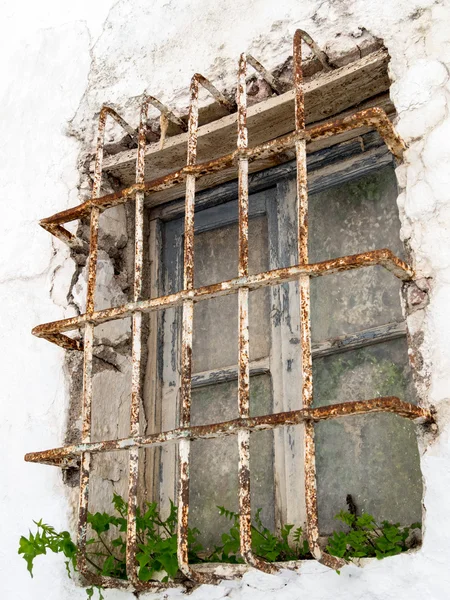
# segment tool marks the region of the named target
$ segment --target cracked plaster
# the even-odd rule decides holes
[[[370,560],[361,570],[353,566],[344,568],[340,577],[316,563],[304,563],[299,575],[285,571],[274,577],[249,571],[240,582],[225,582],[214,588],[205,585],[192,592],[194,598],[279,599],[400,599],[443,600],[448,597],[450,519],[446,505],[450,487],[449,318],[450,288],[450,119],[449,115],[450,9],[448,3],[429,0],[396,0],[382,5],[374,0],[309,1],[304,3],[288,0],[281,5],[265,0],[241,2],[226,0],[225,6],[192,0],[146,2],[142,0],[90,3],[82,1],[68,7],[46,0],[23,17],[20,2],[6,1],[6,21],[13,31],[21,16],[21,29],[7,49],[6,87],[2,92],[2,110],[11,126],[7,126],[2,163],[4,204],[0,277],[0,298],[3,314],[0,335],[6,351],[2,366],[5,372],[1,427],[12,458],[1,470],[8,482],[1,495],[2,510],[11,515],[6,530],[6,543],[0,550],[0,564],[9,566],[2,578],[6,598],[83,599],[84,592],[66,580],[62,562],[51,558],[37,565],[35,581],[25,579],[25,569],[15,552],[18,535],[25,531],[32,518],[43,517],[62,527],[67,523],[67,506],[58,472],[48,467],[23,464],[24,451],[55,446],[63,440],[68,398],[61,350],[30,336],[29,331],[36,323],[69,316],[83,308],[83,257],[71,259],[68,252],[37,227],[37,219],[75,204],[90,194],[87,177],[79,178],[76,161],[78,155],[81,172],[94,142],[95,117],[104,101],[114,105],[134,126],[138,120],[137,97],[146,90],[183,113],[187,107],[189,78],[195,70],[203,73],[225,90],[232,90],[238,52],[248,50],[271,69],[281,64],[290,53],[291,36],[297,25],[307,30],[337,61],[343,53],[356,52],[372,38],[382,38],[390,53],[391,95],[398,112],[397,127],[409,145],[403,164],[396,170],[401,191],[398,202],[402,225],[401,236],[411,250],[418,276],[427,279],[426,301],[410,291],[409,333],[420,340],[419,390],[422,397],[436,407],[440,432],[436,440],[422,439],[422,468],[425,484],[424,542],[420,551],[379,562]],[[127,293],[127,264],[117,267],[114,256],[102,255],[100,301],[121,300]],[[121,405],[126,405],[124,378],[129,366],[123,356],[117,371],[110,365],[101,367],[95,381],[117,391]],[[110,248],[127,243],[122,214],[111,216],[104,244]],[[109,330],[100,340],[108,347],[125,343],[128,330],[117,335]],[[180,589],[144,596],[157,599],[185,597]],[[132,598],[127,592],[107,591],[106,600]],[[103,473],[113,486],[120,472]],[[115,130],[109,130],[109,141],[115,141]],[[76,494],[68,491],[70,505]]]

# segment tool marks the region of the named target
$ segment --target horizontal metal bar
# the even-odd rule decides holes
[[[113,440],[72,445],[44,451],[25,454],[25,461],[65,467],[72,466],[83,452],[97,453],[126,450],[136,447],[160,446],[170,443],[175,443],[184,439],[207,439],[228,436],[244,430],[259,431],[274,429],[279,427],[298,424],[307,421],[319,421],[350,416],[384,412],[394,413],[402,417],[419,423],[432,422],[433,418],[429,410],[390,396],[363,401],[356,401],[336,404],[315,408],[308,408],[287,412],[271,414],[262,416],[241,418],[219,423],[178,428],[164,432],[152,434],[148,436],[137,436]]]
[[[310,128],[300,136],[295,132],[247,149],[240,149],[214,160],[185,167],[160,178],[140,184],[135,184],[117,193],[106,195],[100,198],[93,198],[77,206],[55,214],[40,221],[41,226],[48,230],[50,225],[59,225],[88,216],[94,205],[102,210],[124,203],[133,198],[138,190],[147,193],[164,190],[184,182],[188,174],[193,174],[198,178],[226,169],[234,165],[239,157],[246,156],[250,162],[272,156],[281,154],[294,147],[296,142],[300,137],[308,142],[315,140],[324,139],[350,130],[368,126],[377,130],[391,151],[397,159],[401,159],[405,147],[403,142],[396,132],[385,112],[379,108],[370,108],[339,120]]]
[[[248,276],[244,276],[223,282],[190,290],[183,290],[173,294],[139,302],[133,302],[117,307],[97,311],[89,315],[85,314],[78,316],[37,326],[32,331],[34,336],[48,338],[49,334],[60,333],[77,329],[89,322],[97,324],[130,316],[136,311],[150,312],[182,305],[183,301],[191,299],[195,302],[206,300],[235,293],[241,288],[246,287],[252,291],[270,285],[277,285],[296,280],[302,275],[313,277],[377,265],[381,266],[389,271],[398,278],[405,281],[413,278],[414,272],[412,268],[396,256],[387,248],[306,265],[297,265]],[[50,340],[58,344],[58,338]]]
[[[312,194],[347,181],[357,179],[368,173],[385,165],[393,165],[393,157],[377,132],[371,132],[317,151],[307,156],[308,184],[308,193]],[[282,179],[288,177],[295,177],[296,167],[296,160],[292,160],[276,166],[272,166],[249,174],[249,193],[254,195],[274,187]],[[215,187],[203,190],[196,195],[196,232],[198,225],[198,221],[205,209],[217,206],[232,201],[236,203],[238,184],[237,180],[232,180]],[[151,208],[151,219],[157,218],[167,221],[184,215],[184,199],[179,199],[171,202],[162,204]],[[254,196],[249,203],[250,217],[255,204]]]

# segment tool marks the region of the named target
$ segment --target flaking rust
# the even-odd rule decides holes
[[[276,413],[255,417],[240,418],[228,421],[206,425],[183,427],[147,436],[138,436],[113,440],[78,444],[39,452],[30,453],[25,456],[26,461],[67,468],[79,464],[80,455],[84,452],[98,453],[127,450],[134,447],[141,447],[160,446],[178,442],[184,439],[209,439],[238,434],[240,430],[263,431],[274,429],[288,425],[296,425],[310,421],[316,422],[338,418],[343,418],[358,415],[378,413],[382,412],[396,414],[401,417],[422,424],[434,422],[434,418],[430,410],[402,401],[396,397],[382,397],[369,400],[341,403],[315,408],[305,408],[294,411]]]
[[[127,576],[135,589],[141,589],[142,583],[139,579],[136,555],[138,549],[137,542],[137,529],[136,522],[138,502],[139,447],[131,447],[129,453],[128,492],[126,563]],[[130,421],[130,436],[138,436],[140,426],[141,384],[142,326],[142,311],[134,311],[132,315],[132,347],[131,351],[132,359],[131,386]],[[144,249],[144,191],[137,191],[135,197],[135,229],[134,252],[134,275],[133,298],[135,303],[140,301],[142,293],[143,261]],[[153,105],[160,109],[162,114],[173,120],[173,115],[151,96],[146,96],[143,101],[141,106],[136,167],[136,185],[142,185],[145,179],[145,152],[148,114],[149,106]],[[159,587],[157,582],[149,582],[146,588],[155,588]]]
[[[145,313],[161,310],[182,305],[185,300],[191,299],[194,303],[235,293],[241,288],[246,287],[250,292],[266,286],[296,281],[304,274],[310,277],[318,277],[345,271],[376,266],[381,266],[403,281],[410,281],[414,276],[414,271],[410,266],[396,256],[388,249],[381,249],[305,265],[304,264],[236,278],[219,283],[183,291],[149,300],[143,300],[95,312],[90,315],[86,314],[40,325],[33,329],[33,335],[47,339],[58,345],[75,349],[82,349],[81,341],[71,339],[63,335],[63,332],[76,330],[90,322],[98,324],[131,316],[137,311]]]
[[[188,175],[194,175],[196,179],[233,167],[244,152],[247,156],[249,163],[273,156],[279,156],[294,148],[297,140],[304,139],[308,142],[316,141],[338,135],[354,129],[365,127],[375,128],[386,143],[389,149],[397,159],[401,160],[405,146],[383,109],[374,107],[356,113],[345,118],[309,128],[300,133],[294,132],[244,150],[240,149],[216,159],[194,165],[190,165],[159,178],[130,186],[118,192],[105,195],[99,198],[92,198],[77,206],[55,214],[40,221],[41,226],[64,242],[73,247],[83,246],[83,241],[78,239],[61,225],[63,224],[89,216],[94,207],[98,207],[102,211],[133,200],[137,191],[142,191],[146,194],[165,190],[186,182]]]
[[[384,112],[377,108],[361,111],[341,120],[305,128],[302,58],[302,42],[308,45],[327,71],[331,68],[328,57],[305,31],[296,30],[293,45],[293,66],[295,105],[295,132],[253,147],[248,145],[246,88],[247,58],[243,53],[239,60],[236,105],[203,76],[197,73],[191,79],[188,124],[153,96],[144,96],[137,132],[110,107],[102,107],[99,118],[92,198],[78,206],[41,220],[41,226],[73,248],[83,247],[84,243],[62,226],[67,222],[90,216],[90,238],[86,314],[38,326],[32,333],[67,349],[84,351],[84,360],[81,444],[27,454],[24,460],[67,468],[80,465],[80,498],[78,524],[79,570],[92,584],[104,587],[119,587],[141,591],[174,585],[139,581],[136,558],[136,518],[138,502],[139,449],[178,443],[179,454],[177,555],[180,570],[188,578],[198,583],[217,583],[221,577],[215,572],[202,572],[189,565],[188,557],[190,440],[236,436],[239,453],[238,476],[239,490],[240,551],[245,563],[266,572],[275,572],[277,567],[253,554],[251,536],[250,433],[298,424],[305,428],[304,458],[307,539],[313,557],[335,570],[344,562],[325,553],[319,543],[314,435],[314,423],[323,420],[380,412],[392,413],[417,422],[430,422],[434,419],[429,411],[392,396],[313,408],[313,389],[310,320],[310,278],[379,264],[403,281],[414,277],[413,269],[386,248],[310,264],[308,257],[308,207],[306,153],[307,143],[363,127],[376,128],[394,156],[400,160],[405,146]],[[251,417],[249,407],[249,294],[253,290],[292,281],[299,281],[300,301],[302,385],[301,390],[302,408],[295,411]],[[199,426],[191,426],[191,398],[193,319],[194,304],[202,300],[238,293],[238,419]],[[252,275],[248,274],[248,163],[268,157],[280,155],[293,148],[296,152],[298,215],[298,265]],[[85,558],[91,454],[118,451],[129,452],[127,548],[127,581],[96,575],[89,571]],[[235,165],[238,171],[239,257],[238,277],[209,286],[194,288],[194,225],[196,180]],[[182,306],[181,369],[179,428],[144,436],[140,434],[142,313]],[[128,438],[91,442],[92,370],[95,325],[132,316],[132,359],[130,433]],[[151,299],[142,299],[144,240],[144,195],[185,182],[185,203],[183,291]],[[121,306],[95,311],[99,216],[104,209],[135,200],[135,249],[133,301]],[[187,166],[158,179],[145,182],[145,151],[149,105],[188,133]],[[197,163],[198,97],[200,84],[231,113],[237,108],[237,146],[234,152],[204,163]],[[101,196],[102,166],[105,128],[108,117],[113,118],[138,145],[135,184],[117,193]],[[283,85],[253,57],[247,59],[279,94]],[[84,328],[84,340],[70,338],[63,333]]]

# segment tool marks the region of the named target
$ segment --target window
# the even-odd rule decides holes
[[[400,304],[401,283],[380,267],[311,279],[311,299],[314,406],[393,395],[417,404],[407,354],[406,332]],[[422,485],[414,425],[394,415],[372,415],[320,423],[316,427],[316,452],[320,532],[324,535],[335,529],[334,515],[344,507],[349,492],[360,509],[385,519],[407,523],[421,521]],[[403,251],[398,234],[400,226],[396,204],[397,190],[391,155],[376,134],[366,134],[362,152],[360,140],[349,147],[324,151],[311,155],[309,209],[311,262],[387,247],[403,258]],[[250,409],[253,416],[300,409],[300,325],[298,284],[293,282],[251,292],[249,315],[250,363]],[[195,304],[193,326],[192,425],[203,425],[237,418],[238,352],[237,296],[227,296]],[[263,522],[272,530],[286,523],[305,524],[301,428],[289,428],[252,434],[252,507],[262,507]],[[271,169],[258,177],[258,191],[249,195],[249,273],[253,274],[297,264],[295,162],[283,166],[283,176]],[[215,546],[228,522],[217,517],[217,504],[238,511],[237,448],[228,438],[195,441],[192,445],[191,466],[190,522],[202,531],[204,545]],[[231,279],[238,270],[238,212],[236,183],[215,188],[197,198],[209,207],[195,213],[195,288]],[[159,355],[159,388],[154,398],[146,398],[149,413],[154,403],[161,404],[156,423],[150,424],[148,432],[170,430],[177,426],[177,399],[179,387],[179,364],[172,358],[180,353],[181,309],[169,309],[159,313],[159,322],[151,327],[160,333],[149,347],[149,355]],[[183,203],[157,210],[149,246],[155,250],[156,239],[160,239],[161,280],[155,296],[176,293],[183,287]],[[160,491],[152,497],[163,503],[176,496],[176,448],[157,459],[157,466],[149,465],[147,478]],[[154,377],[154,367],[147,371],[150,378]]]
[[[267,524],[275,527],[284,522],[306,522],[311,554],[334,569],[341,563],[320,547],[318,519],[326,531],[331,513],[340,506],[342,495],[352,491],[364,505],[382,492],[386,507],[403,501],[386,475],[406,477],[412,494],[407,509],[415,512],[420,489],[414,437],[410,428],[398,419],[430,420],[430,413],[414,404],[409,380],[404,333],[398,301],[398,281],[411,279],[414,271],[392,251],[379,248],[398,245],[394,178],[389,156],[371,136],[356,140],[360,149],[372,146],[373,151],[356,156],[352,144],[311,156],[309,235],[306,184],[306,141],[313,143],[362,127],[375,127],[395,156],[401,157],[402,144],[382,110],[370,109],[305,130],[300,41],[311,39],[299,30],[294,37],[295,132],[249,149],[247,141],[244,55],[240,58],[237,100],[238,141],[236,153],[201,164],[196,164],[198,85],[206,82],[200,75],[192,77],[187,167],[155,180],[144,182],[146,112],[152,98],[143,100],[137,157],[137,184],[120,192],[100,197],[104,127],[108,114],[130,129],[112,109],[101,111],[93,200],[44,220],[41,224],[72,246],[80,242],[61,225],[89,214],[91,222],[90,255],[86,315],[38,326],[34,333],[60,345],[84,351],[84,380],[82,444],[27,455],[28,460],[67,467],[81,460],[79,527],[78,546],[86,545],[86,519],[89,497],[90,457],[93,453],[128,451],[129,477],[127,566],[129,580],[138,589],[148,588],[136,577],[136,509],[142,476],[163,503],[176,492],[178,500],[178,558],[181,571],[198,582],[217,581],[217,575],[189,566],[187,548],[187,520],[207,516],[202,523],[206,544],[212,544],[219,530],[210,526],[209,505],[220,495],[222,504],[239,498],[241,553],[247,563],[268,572],[277,568],[251,553],[250,511],[260,505]],[[91,441],[93,339],[95,325],[131,316],[133,323],[130,436],[126,439]],[[133,303],[96,311],[94,303],[100,211],[135,198],[135,282]],[[143,298],[144,194],[173,187],[185,181],[184,221],[173,206],[150,215],[150,245],[153,249],[153,276],[151,297]],[[146,432],[141,431],[143,314],[152,314],[147,402],[154,411]],[[233,168],[237,161],[238,184],[203,194],[194,220],[196,181]],[[295,149],[295,168],[286,165],[250,179],[250,202],[248,166],[259,160],[278,159]],[[375,454],[370,482],[364,480],[364,463]],[[83,344],[64,332],[84,328]],[[358,464],[350,475],[335,479],[352,461]],[[108,586],[121,583],[100,578],[93,582]],[[151,461],[139,461],[146,448],[150,448]],[[314,431],[317,435],[317,473],[316,477]],[[337,443],[342,441],[342,456],[336,456]],[[83,557],[79,568],[89,576]],[[397,458],[391,466],[388,452]]]

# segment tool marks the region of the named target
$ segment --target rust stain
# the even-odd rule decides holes
[[[145,313],[182,305],[184,300],[191,299],[194,303],[235,293],[241,288],[246,287],[252,291],[268,285],[275,285],[298,280],[300,276],[317,277],[355,269],[370,267],[377,265],[381,266],[403,281],[410,281],[414,276],[414,271],[410,266],[396,256],[388,249],[381,249],[305,265],[296,265],[247,276],[189,290],[182,290],[176,293],[148,300],[144,300],[137,302],[131,302],[121,306],[96,311],[91,315],[86,314],[40,325],[34,328],[32,332],[36,337],[41,337],[60,345],[76,346],[70,338],[64,335],[53,337],[54,335],[69,331],[76,330],[90,322],[98,324],[131,316],[134,312],[139,311]]]
[[[106,441],[85,443],[37,452],[30,453],[25,456],[25,461],[46,464],[53,466],[67,467],[77,465],[83,452],[97,453],[127,450],[134,447],[162,446],[166,444],[175,443],[185,439],[210,439],[232,435],[236,435],[241,430],[264,431],[282,427],[286,425],[296,425],[309,421],[316,422],[338,418],[344,418],[357,415],[378,413],[382,412],[396,414],[403,418],[411,420],[419,424],[434,423],[434,417],[432,412],[424,408],[390,396],[376,398],[368,400],[346,402],[315,408],[307,408],[281,413],[273,413],[256,417],[241,417],[229,421],[198,426],[182,427],[160,433]]]

